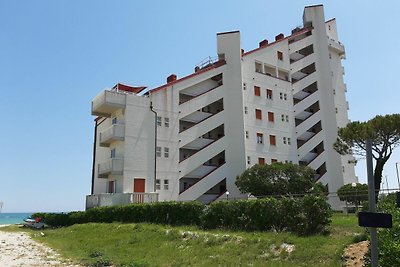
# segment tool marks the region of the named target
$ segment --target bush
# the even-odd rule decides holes
[[[58,227],[91,222],[104,223],[116,222],[131,223],[138,223],[142,222],[173,225],[196,225],[208,229],[222,228],[227,229],[251,231],[290,231],[302,235],[312,234],[322,232],[330,221],[331,210],[324,197],[311,195],[300,198],[287,197],[279,198],[266,198],[254,200],[217,201],[206,207],[198,202],[161,202],[145,204],[134,204],[123,206],[101,207],[90,209],[84,212],[73,212],[66,214],[40,214],[48,226]]]

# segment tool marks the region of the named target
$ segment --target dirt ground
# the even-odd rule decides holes
[[[368,251],[368,246],[369,242],[367,241],[363,241],[358,243],[352,244],[345,248],[342,258],[343,258],[344,262],[343,266],[348,267],[362,267],[364,266],[364,262],[363,258],[364,256]]]

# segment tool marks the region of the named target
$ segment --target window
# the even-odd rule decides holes
[[[346,167],[342,166],[342,172],[345,172],[345,168]]]
[[[169,180],[164,180],[164,190],[169,190]]]
[[[271,89],[267,89],[266,91],[267,99],[272,99],[272,90]]]
[[[260,88],[259,86],[254,86],[254,95],[259,96],[261,95]]]
[[[157,145],[156,150],[156,155],[157,157],[161,157],[161,147],[158,147]]]
[[[331,28],[331,25],[328,25],[328,29],[330,32]]]
[[[288,145],[291,145],[291,138],[287,138],[287,141]]]
[[[169,126],[169,118],[164,118],[164,126],[168,128]]]
[[[243,83],[243,90],[246,90],[247,88],[247,84],[245,83]]]
[[[117,119],[118,118],[114,117],[112,119],[112,125],[113,125],[117,124]]]
[[[335,107],[335,112],[338,113],[338,109],[339,108]]]
[[[274,122],[274,113],[272,112],[268,112],[268,121],[273,122]]]
[[[285,115],[283,114],[281,114],[281,119],[284,123],[285,119]]]
[[[247,114],[248,114],[248,109],[246,105],[244,108],[244,113]]]
[[[262,144],[263,142],[263,134],[261,133],[257,133],[257,142],[258,144]]]
[[[290,116],[286,115],[286,122],[289,122],[289,117]]]
[[[276,163],[279,161],[276,159],[271,159],[271,164]]]
[[[283,144],[286,144],[286,137],[283,137]]]
[[[116,149],[114,148],[115,149],[111,149],[111,156],[110,154],[111,158],[115,158],[116,156]]]
[[[160,179],[156,179],[156,190],[160,190],[161,188],[161,180]]]
[[[161,116],[157,116],[157,125],[160,126],[161,126],[162,122],[162,120]]]
[[[287,94],[285,92],[284,96],[284,100],[287,100]]]
[[[255,111],[256,119],[257,119],[261,120],[262,118],[262,111],[259,109],[255,109]]]
[[[264,165],[265,163],[265,158],[263,158],[259,157],[258,160],[258,164],[260,165]]]
[[[336,90],[334,88],[333,90],[333,95],[337,94],[336,93]]]
[[[262,73],[262,64],[257,62],[255,62],[255,71],[259,73]]]
[[[329,55],[329,59],[332,59],[332,56],[330,52]]]
[[[277,56],[278,60],[283,60],[283,53],[281,51],[277,51]]]
[[[283,99],[283,94],[284,93],[280,92],[280,99]]]
[[[164,157],[167,158],[169,157],[169,148],[168,147],[164,147]]]
[[[247,164],[250,165],[251,163],[251,161],[250,156],[247,156]]]
[[[185,182],[183,184],[183,188],[185,191],[188,187],[189,188],[188,184],[189,183]]]
[[[270,145],[271,145],[275,146],[276,144],[276,136],[275,135],[271,135],[269,136],[270,140]]]
[[[247,140],[249,137],[249,132],[247,131],[245,131],[245,136]]]

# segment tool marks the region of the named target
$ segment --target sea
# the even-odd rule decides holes
[[[28,218],[33,213],[0,213],[0,225],[17,224],[22,223],[24,219]]]

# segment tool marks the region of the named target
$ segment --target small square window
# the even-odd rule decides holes
[[[161,188],[161,180],[160,179],[156,179],[156,190],[160,190]]]
[[[257,142],[258,144],[262,144],[263,142],[263,134],[261,133],[257,133]]]
[[[286,122],[289,122],[289,117],[290,116],[286,115]]]
[[[169,180],[164,180],[164,190],[169,190]]]
[[[286,137],[283,137],[283,144],[286,144]]]
[[[280,99],[283,99],[283,94],[284,93],[280,92]]]
[[[169,157],[169,148],[168,147],[164,147],[164,157],[167,158]]]
[[[329,59],[332,59],[332,56],[330,52],[329,55]]]
[[[274,164],[272,163],[277,163],[279,161],[276,159],[271,159],[271,163]]]
[[[244,113],[247,114],[248,114],[248,109],[246,105],[244,108]]]
[[[169,118],[164,118],[164,126],[168,128],[169,126]]]
[[[285,119],[285,115],[283,113],[281,116],[281,119],[284,123]]]
[[[245,83],[243,83],[243,90],[246,90],[247,88],[247,84]]]
[[[287,141],[288,145],[291,145],[291,138],[287,138]]]
[[[339,108],[335,107],[335,112],[338,113],[338,109]]]
[[[249,137],[249,132],[247,131],[245,131],[245,136],[247,140]]]
[[[160,126],[161,126],[162,122],[162,120],[161,116],[157,116],[157,125]]]
[[[284,96],[284,100],[287,100],[287,94],[285,92]]]
[[[157,145],[156,150],[156,155],[157,157],[161,157],[161,147],[158,147]]]
[[[251,161],[250,156],[247,156],[247,164],[250,165],[251,163]]]

